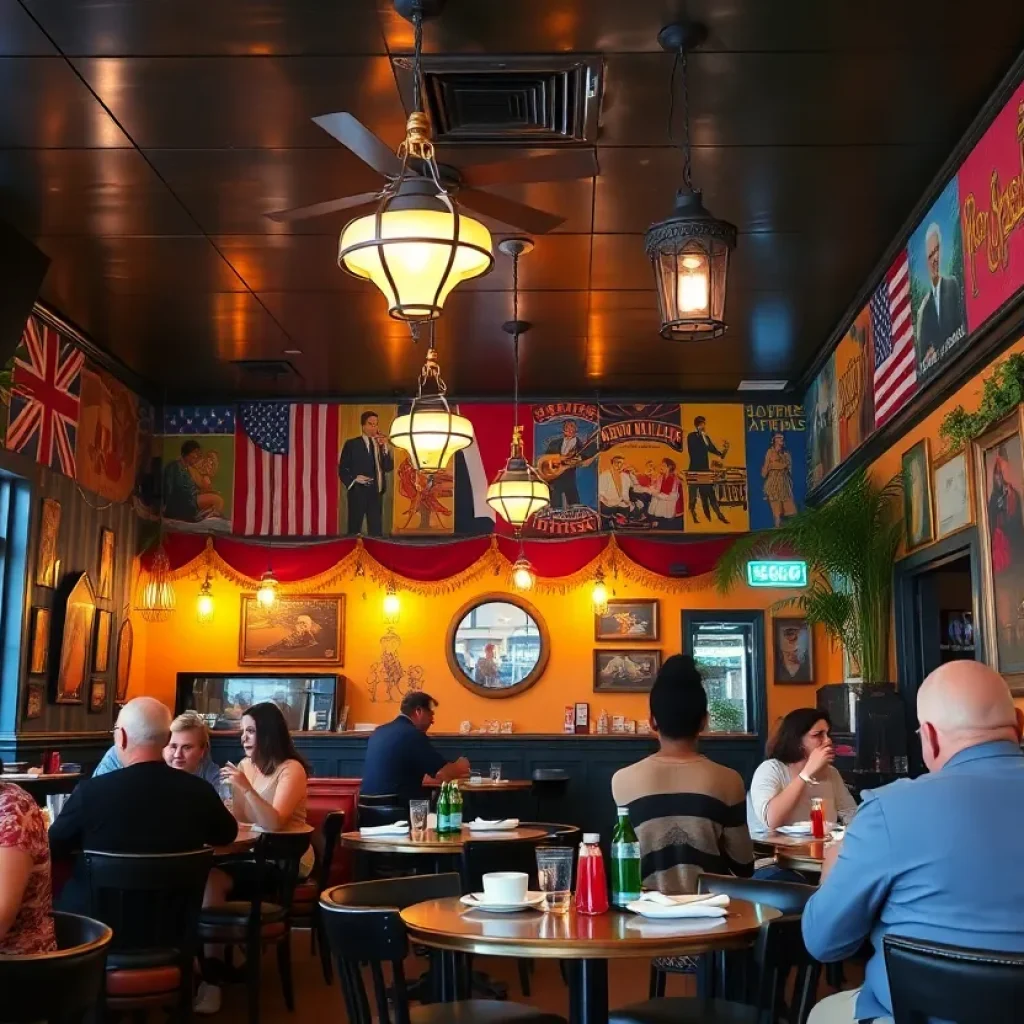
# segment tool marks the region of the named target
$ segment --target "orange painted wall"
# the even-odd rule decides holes
[[[592,693],[593,616],[588,585],[566,595],[531,594],[529,598],[546,622],[551,635],[551,656],[543,676],[528,692],[503,700],[483,699],[461,686],[451,675],[444,654],[445,632],[454,613],[471,598],[497,590],[491,577],[469,583],[454,592],[430,597],[402,594],[401,618],[395,629],[402,641],[399,656],[403,664],[419,664],[425,669],[424,688],[440,701],[435,725],[439,732],[454,732],[467,717],[477,728],[487,719],[512,720],[516,732],[561,732],[565,704],[589,701],[594,719],[601,709],[638,720],[649,717],[646,695]],[[149,694],[172,705],[177,671],[237,672],[240,588],[222,578],[215,578],[216,618],[212,625],[201,626],[195,619],[194,603],[200,582],[186,579],[176,584],[178,610],[166,623],[145,623],[135,616],[137,642],[130,695]],[[380,637],[387,631],[382,619],[382,591],[369,581],[348,581],[341,589],[346,595],[346,628],[343,673],[346,677],[351,722],[383,722],[395,716],[397,704],[370,702],[368,687],[369,666],[380,657]],[[666,596],[620,580],[613,590],[616,597],[659,597],[662,628],[660,647],[665,657],[680,650],[682,609],[768,609],[783,592],[740,587],[724,598],[712,589]],[[766,616],[769,724],[793,708],[814,704],[815,686],[772,686],[770,680],[772,659],[770,613]],[[824,636],[815,634],[816,683],[838,679],[825,677],[830,647]]]

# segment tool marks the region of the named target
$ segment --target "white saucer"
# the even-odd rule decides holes
[[[479,910],[500,913],[511,913],[538,907],[544,902],[544,892],[531,891],[527,893],[526,899],[522,903],[505,904],[487,902],[484,892],[463,895],[459,901],[464,905]]]

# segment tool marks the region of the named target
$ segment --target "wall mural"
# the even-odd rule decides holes
[[[746,432],[747,480],[749,504],[749,529],[754,530],[769,529],[780,525],[783,519],[793,515],[803,506],[806,487],[806,419],[803,406],[795,404],[749,404],[744,407]]]
[[[749,498],[744,407],[737,405],[692,403],[681,406],[681,417],[685,439],[684,472],[686,507],[685,532],[698,534],[707,533],[735,533],[749,531]]]
[[[380,639],[380,657],[370,665],[368,688],[371,702],[399,703],[406,694],[424,689],[424,669],[419,665],[403,666],[399,656],[401,637],[390,627]]]

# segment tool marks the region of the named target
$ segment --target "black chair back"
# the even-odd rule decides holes
[[[262,891],[268,899],[282,906],[286,912],[290,914],[300,868],[300,862],[310,845],[312,833],[290,832],[263,833],[253,852],[257,863],[262,863],[264,882]]]
[[[190,969],[197,945],[198,920],[207,879],[213,860],[213,850],[207,849],[171,854],[134,854],[88,851],[84,853],[92,914],[115,930],[111,952],[176,950],[184,968]]]
[[[360,793],[357,803],[357,826],[362,827],[372,827],[394,823],[395,821],[408,819],[408,804],[400,801],[397,794],[367,795]]]
[[[106,959],[113,933],[106,924],[83,916],[54,912],[52,916],[59,950],[52,953],[25,955],[0,955],[0,1024],[23,1024],[34,1021],[77,1021],[100,1001],[104,983]]]
[[[325,815],[321,828],[321,832],[323,839],[323,851],[319,867],[318,882],[321,892],[328,887],[334,858],[338,848],[344,825],[344,811],[331,811]]]
[[[530,890],[539,889],[536,860],[536,846],[554,845],[578,848],[582,837],[581,830],[576,826],[541,822],[521,821],[520,827],[526,829],[537,829],[545,831],[545,838],[535,842],[499,843],[483,841],[474,842],[471,837],[463,846],[463,872],[469,892],[480,891],[482,887],[482,875],[492,871],[518,871],[528,874]],[[571,887],[575,889],[575,874],[571,880]]]
[[[959,1024],[1015,1024],[1021,1020],[1024,1001],[1024,954],[1003,953],[920,941],[889,935],[884,938],[884,952],[892,1000],[894,1024],[925,1024],[930,1017],[955,1021]]]
[[[335,959],[350,1024],[370,1024],[374,1019],[360,966],[369,963],[377,1019],[385,1024],[391,1020],[382,964],[391,965],[393,1007],[395,1024],[409,1024],[409,1008],[403,962],[408,953],[407,933],[399,911],[416,903],[461,895],[461,880],[457,873],[376,880],[337,886],[322,894],[320,906],[331,949]]]

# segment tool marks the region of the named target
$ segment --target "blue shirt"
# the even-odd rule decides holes
[[[408,717],[400,714],[396,719],[375,729],[368,738],[360,792],[369,795],[397,794],[400,802],[423,797],[425,793],[422,781],[424,775],[433,776],[448,762]]]
[[[220,780],[220,768],[212,760],[208,750],[203,756],[196,770],[193,774],[204,779],[212,785],[216,785]],[[116,746],[111,746],[97,765],[91,777],[97,777],[118,770],[123,767],[117,755]]]
[[[891,1000],[881,940],[888,934],[967,947],[1019,953],[1024,951],[1024,936],[1020,916],[1024,900],[1024,817],[1018,812],[1024,787],[1024,757],[1017,743],[996,740],[958,752],[939,772],[913,780],[901,780],[867,794],[846,833],[841,852],[831,874],[805,906],[801,928],[809,952],[821,961],[839,961],[855,953],[869,935],[874,948],[856,1006],[857,1019],[891,1016]]]

